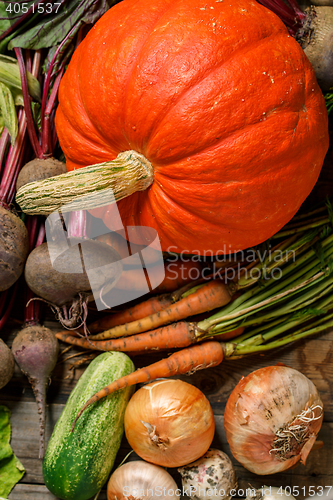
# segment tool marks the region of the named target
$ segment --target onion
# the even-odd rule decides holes
[[[299,462],[305,464],[306,459],[315,441],[323,420],[323,405],[315,385],[304,375],[296,370],[285,366],[278,365],[267,367],[257,370],[242,378],[232,392],[227,402],[224,418],[224,423],[227,439],[233,456],[248,470],[259,475],[272,474],[284,471],[292,467]]]
[[[183,489],[189,497],[195,500],[219,500],[230,499],[232,490],[235,490],[237,483],[234,468],[228,455],[221,451],[216,449],[210,449],[200,458],[192,463],[177,469],[181,476]]]
[[[179,496],[180,490],[177,489],[177,484],[168,472],[161,467],[140,460],[125,463],[116,469],[112,474],[107,485],[107,500],[124,500],[127,498],[133,500],[153,500],[158,497],[170,500],[179,500]]]
[[[209,402],[205,396],[199,389],[192,385],[177,379],[158,380],[139,389],[132,397],[126,409],[124,419],[125,433],[129,444],[140,457],[155,464],[168,467],[176,467],[188,464],[202,456],[208,449],[214,437],[215,425],[213,412]]]

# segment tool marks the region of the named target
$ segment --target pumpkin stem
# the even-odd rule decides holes
[[[142,155],[135,151],[129,150],[119,154],[115,160],[85,167],[39,181],[28,183],[19,189],[16,196],[16,201],[24,213],[31,214],[48,215],[58,210],[65,212],[90,209],[99,207],[116,202],[136,192],[145,190],[152,184],[154,177],[154,171],[150,162]]]

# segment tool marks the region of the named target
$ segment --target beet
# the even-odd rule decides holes
[[[33,250],[28,257],[25,268],[25,278],[29,287],[36,295],[49,303],[58,312],[58,318],[64,326],[69,328],[77,326],[82,319],[82,304],[94,294],[100,294],[108,292],[116,283],[122,272],[122,266],[121,259],[118,253],[108,245],[94,240],[75,238],[71,238],[71,245],[59,254],[59,246],[52,243],[44,243]],[[61,308],[69,306],[69,316],[61,313]],[[59,255],[52,264],[49,252]]]
[[[0,389],[4,387],[11,379],[14,373],[15,363],[13,355],[11,351],[8,346],[4,343],[2,339],[0,339]]]
[[[51,374],[56,364],[59,350],[59,344],[54,334],[50,329],[37,325],[31,325],[21,330],[14,339],[12,347],[12,352],[16,362],[22,371],[28,378],[34,393],[38,407],[40,435],[39,458],[43,458],[44,454],[45,432],[45,422],[46,394]]]
[[[24,266],[29,250],[29,242],[27,229],[23,222],[15,215],[10,211],[0,205],[0,291],[6,290],[14,284],[23,272]]]
[[[324,92],[329,91],[333,85],[333,10],[331,6],[322,4],[318,6],[312,5],[305,10],[306,18],[296,36],[296,40],[299,42],[315,71],[318,82]]]
[[[16,183],[16,192],[23,186],[31,182],[42,180],[47,178],[56,176],[67,172],[66,164],[52,157],[46,159],[40,158],[36,158],[25,164],[19,173]]]

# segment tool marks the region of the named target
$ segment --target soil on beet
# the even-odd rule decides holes
[[[23,222],[14,214],[0,205],[0,292],[6,290],[12,286],[22,274],[29,250],[28,232]]]

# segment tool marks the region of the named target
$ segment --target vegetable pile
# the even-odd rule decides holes
[[[73,55],[60,85],[56,124],[60,145],[65,155],[68,174],[27,185],[18,191],[16,200],[25,213],[50,214],[62,206],[62,210],[88,208],[112,230],[117,230],[119,210],[124,226],[146,226],[156,229],[164,252],[172,246],[176,252],[235,252],[263,242],[291,219],[314,186],[320,172],[328,147],[328,127],[325,103],[313,69],[299,44],[289,35],[286,27],[275,15],[252,0],[214,2],[214,8],[205,8],[200,0],[166,0],[147,4],[147,0],[136,2],[124,0],[113,7],[97,22]],[[133,241],[142,244],[142,234],[139,230]],[[110,203],[112,197],[117,203],[117,211]]]
[[[24,304],[22,329],[7,343],[0,338],[0,390],[8,387],[17,367],[27,376],[35,394],[40,424],[39,459],[43,460],[43,479],[50,492],[62,500],[88,500],[106,487],[107,499],[178,498],[180,483],[194,500],[232,499],[237,489],[236,464],[259,476],[278,473],[304,463],[316,442],[325,413],[319,390],[303,373],[285,365],[267,366],[242,378],[231,391],[224,414],[224,425],[231,456],[214,447],[215,423],[213,410],[205,393],[180,378],[234,359],[259,354],[288,345],[297,350],[298,341],[333,328],[333,207],[329,197],[314,207],[305,205],[322,177],[328,149],[333,90],[331,44],[332,7],[313,5],[303,9],[293,0],[216,0],[212,5],[194,0],[148,0],[43,2],[26,3],[26,9],[15,12],[13,2],[0,2],[0,334],[20,299]],[[46,393],[60,350],[66,352],[74,346],[89,364],[71,394],[49,440],[45,443]],[[0,406],[6,454],[0,458],[9,459],[11,477],[1,495],[7,496],[24,471],[9,447],[9,410]],[[137,457],[114,468],[123,437]],[[48,305],[60,326],[56,333],[42,325]],[[131,358],[144,354],[146,366],[136,369]],[[257,490],[245,500],[269,497]],[[150,363],[149,358],[161,350],[160,359]]]

